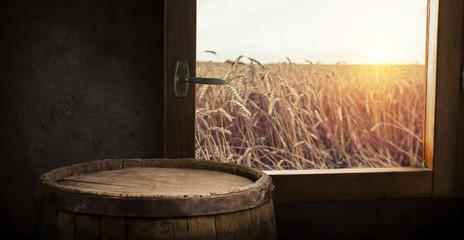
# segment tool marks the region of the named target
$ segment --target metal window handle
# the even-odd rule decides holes
[[[189,73],[188,64],[186,60],[181,60],[177,62],[174,83],[174,87],[175,93],[178,98],[184,98],[187,96],[188,86],[189,83],[199,84],[222,85],[229,83],[225,79],[211,78],[205,78],[189,77]]]

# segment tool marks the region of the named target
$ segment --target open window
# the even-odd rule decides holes
[[[355,168],[422,167],[422,147],[425,94],[425,54],[427,11],[427,0],[413,0],[406,2],[399,0],[384,1],[342,0],[317,1],[281,0],[254,0],[252,4],[245,0],[228,1],[224,0],[197,0],[197,77],[223,78],[230,82],[225,86],[197,85],[196,108],[196,158],[246,165],[263,170],[293,170]]]
[[[458,122],[464,118],[461,85],[461,68],[463,20],[463,3],[453,3],[446,1],[430,0],[428,4],[427,43],[427,56],[426,60],[427,70],[426,95],[424,126],[424,160],[427,168],[393,168],[310,170],[269,171],[276,186],[275,195],[275,202],[316,201],[358,199],[373,199],[436,196],[448,195],[455,192],[458,184],[462,181],[460,171],[462,171],[463,145],[464,128]],[[195,96],[191,94],[181,99],[174,96],[173,81],[176,62],[182,59],[188,60],[191,76],[195,75],[196,47],[196,1],[178,0],[165,1],[165,73],[165,157],[195,157]],[[195,93],[194,86],[190,86],[189,93]]]

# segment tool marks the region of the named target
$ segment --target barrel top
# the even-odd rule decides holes
[[[121,169],[95,172],[67,177],[57,182],[60,185],[74,187],[80,189],[84,192],[87,190],[98,191],[102,193],[142,195],[158,195],[174,197],[178,196],[182,197],[194,195],[200,195],[204,196],[237,191],[241,188],[254,183],[251,179],[228,173],[217,171],[199,169],[179,168],[158,168],[154,167],[148,168],[135,167]]]
[[[272,199],[273,185],[270,177],[263,172],[246,166],[193,159],[172,159],[158,158],[154,159],[108,159],[82,163],[52,170],[39,177],[37,197],[59,209],[90,214],[117,216],[152,217],[195,216],[232,212],[256,207]]]

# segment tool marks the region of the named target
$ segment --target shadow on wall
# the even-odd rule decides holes
[[[163,148],[162,56],[163,50],[163,1],[72,1],[44,0],[34,1],[24,0],[2,4],[0,36],[1,53],[0,64],[0,149],[1,153],[0,190],[4,194],[0,202],[1,232],[7,235],[20,235],[31,236],[35,181],[39,175],[53,168],[92,160],[108,158],[161,157]]]
[[[383,200],[375,201],[360,201],[302,204],[277,204],[275,208],[277,231],[279,239],[454,239],[456,235],[462,235],[462,227],[464,223],[464,198],[443,198],[435,199],[427,198],[425,199]]]

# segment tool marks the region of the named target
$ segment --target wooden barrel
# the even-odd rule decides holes
[[[38,181],[36,195],[36,238],[41,239],[276,239],[274,212],[272,199],[273,185],[269,176],[260,171],[245,166],[190,159],[105,159],[56,169],[43,174]]]

